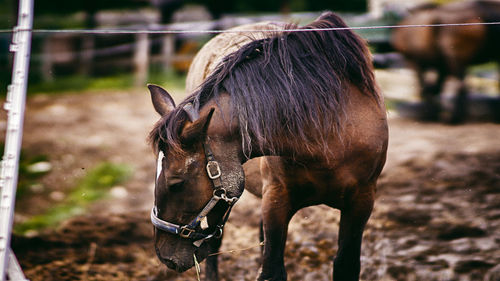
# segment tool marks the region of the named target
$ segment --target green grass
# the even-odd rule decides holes
[[[105,162],[97,166],[91,170],[82,178],[78,182],[62,202],[51,207],[45,213],[34,216],[24,222],[14,225],[14,232],[17,234],[25,234],[29,231],[38,231],[47,228],[56,226],[62,221],[76,215],[82,214],[90,204],[95,201],[106,197],[110,188],[127,180],[131,174],[131,170],[129,166],[121,164],[114,164]]]
[[[134,86],[134,78],[132,74],[121,74],[117,75],[100,77],[89,77],[80,75],[76,75],[64,77],[57,77],[54,81],[46,82],[30,83],[28,87],[28,93],[31,94],[41,93],[50,94],[55,94],[69,92],[97,91],[102,90],[123,90],[132,89]],[[183,75],[172,72],[165,73],[161,72],[153,72],[148,76],[147,83],[157,84],[171,88],[184,88],[185,76]]]
[[[38,155],[31,157],[26,157],[25,153],[21,152],[19,163],[18,182],[17,190],[16,195],[16,200],[18,200],[30,195],[31,195],[31,187],[37,184],[38,180],[42,177],[50,172],[50,167],[49,170],[44,170],[40,171],[32,169],[33,165],[40,164],[40,163],[49,162],[49,158],[45,155]]]
[[[154,66],[153,66],[148,78],[148,83],[151,83],[160,85],[170,89],[185,89],[185,84],[186,74],[181,74],[174,71],[163,72],[163,71],[156,70]]]
[[[475,65],[471,67],[468,68],[468,73],[477,76],[484,76],[485,74],[498,71],[499,67],[498,63],[494,62],[491,62],[482,64],[479,65]]]
[[[16,199],[20,199],[30,194],[30,187],[37,183],[37,180],[48,173],[50,171],[38,171],[31,168],[33,164],[44,162],[48,162],[49,160],[48,156],[40,154],[33,156],[29,156],[22,150],[20,154],[18,176],[18,180],[16,194]],[[5,143],[0,143],[0,155],[4,156]]]

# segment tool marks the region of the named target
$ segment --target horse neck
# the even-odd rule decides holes
[[[200,108],[200,117],[212,108],[216,109],[214,113],[207,133],[211,143],[215,145],[214,150],[214,154],[220,154],[231,155],[225,160],[230,161],[234,164],[237,160],[241,164],[245,163],[248,159],[264,156],[279,156],[289,158],[299,158],[305,160],[310,159],[323,160],[325,152],[321,146],[317,146],[316,151],[309,151],[304,148],[298,148],[290,141],[283,137],[279,137],[280,133],[278,132],[273,136],[274,144],[278,143],[277,147],[268,147],[265,145],[261,147],[258,140],[252,138],[244,140],[243,139],[240,121],[237,116],[233,116],[233,109],[231,106],[231,99],[228,93],[223,93],[215,99],[210,100]],[[309,133],[304,134],[313,135],[313,130]],[[308,130],[308,127],[303,130]]]

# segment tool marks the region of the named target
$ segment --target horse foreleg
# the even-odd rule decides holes
[[[341,209],[341,217],[339,230],[338,249],[337,255],[334,261],[334,265],[333,280],[337,281],[352,280],[359,280],[360,268],[360,259],[362,236],[364,228],[373,208],[375,187],[373,186],[367,186],[357,190],[346,203],[344,208]]]
[[[218,269],[218,255],[215,253],[218,253],[221,245],[222,243],[222,237],[219,239],[213,239],[210,243],[210,251],[213,255],[209,255],[206,259],[205,268],[205,279],[203,280],[210,281],[217,281],[219,280]]]
[[[264,239],[263,253],[261,269],[257,280],[261,281],[268,280],[286,280],[287,278],[284,263],[284,250],[287,237],[288,224],[291,217],[291,211],[290,204],[286,190],[282,185],[269,185],[264,188],[262,204],[263,233]]]

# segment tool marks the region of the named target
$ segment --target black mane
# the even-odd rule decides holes
[[[281,149],[284,140],[298,151],[322,149],[326,153],[330,152],[326,141],[334,134],[338,134],[345,117],[344,111],[349,95],[348,87],[352,85],[357,86],[363,93],[379,98],[372,70],[371,58],[364,41],[350,30],[330,30],[326,31],[280,32],[271,33],[269,38],[253,41],[226,57],[213,73],[204,82],[197,91],[188,97],[170,114],[158,122],[150,134],[150,139],[155,148],[180,150],[179,135],[187,116],[181,107],[189,101],[200,107],[223,92],[227,92],[231,97],[233,112],[240,122],[240,130],[245,153],[249,156],[252,147],[275,153]],[[310,24],[299,29],[347,28],[343,20],[331,12],[327,12]],[[289,24],[285,29],[299,28],[295,25]]]

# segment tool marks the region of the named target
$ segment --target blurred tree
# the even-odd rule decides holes
[[[139,7],[154,6],[160,9],[162,16],[162,22],[169,22],[173,13],[177,9],[186,4],[190,4],[194,3],[204,5],[213,15],[215,19],[226,13],[257,12],[285,12],[330,10],[337,11],[355,11],[359,12],[366,11],[367,4],[367,0],[355,0],[345,1],[339,0],[319,1],[297,0],[255,0],[251,1],[243,0],[103,0],[75,0],[71,1],[61,0],[37,0],[35,3],[35,15],[54,14],[65,14],[83,11],[87,13],[89,17],[86,23],[86,27],[92,27],[96,25],[91,16],[100,10],[113,9],[134,9]]]
[[[150,0],[81,0],[75,0],[71,1],[61,0],[35,0],[35,14],[64,14],[82,11],[90,11],[110,9],[131,9],[145,6],[150,5]]]
[[[310,11],[332,10],[335,11],[351,11],[364,12],[367,8],[367,0],[355,0],[345,1],[339,0],[319,1],[297,0],[276,0],[272,1],[268,0],[255,0],[251,1],[241,0],[207,0],[209,1],[186,0],[185,2],[204,4],[216,17],[223,13],[254,12],[287,12]]]

